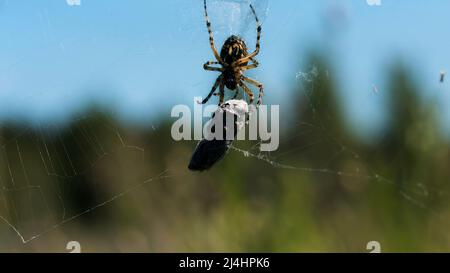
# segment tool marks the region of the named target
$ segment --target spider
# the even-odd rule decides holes
[[[244,71],[258,67],[259,63],[253,58],[259,53],[260,47],[261,25],[252,4],[250,7],[257,23],[257,31],[256,48],[254,52],[248,55],[247,47],[243,39],[237,36],[233,35],[228,38],[223,45],[219,55],[215,45],[207,10],[206,0],[204,0],[204,6],[206,25],[208,30],[210,45],[216,60],[217,61],[208,61],[203,66],[204,69],[210,71],[217,71],[222,73],[217,78],[209,94],[200,104],[204,104],[209,100],[216,90],[220,86],[219,92],[220,100],[219,105],[223,104],[224,98],[224,86],[231,90],[235,91],[234,100],[238,94],[238,87],[240,86],[250,98],[249,104],[252,104],[254,100],[254,96],[252,92],[245,82],[255,86],[259,89],[259,94],[257,104],[258,107],[261,103],[263,94],[263,85],[255,80],[254,80],[243,75]],[[210,65],[220,65],[220,67],[215,67]]]

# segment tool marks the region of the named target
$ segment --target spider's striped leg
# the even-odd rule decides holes
[[[255,68],[259,66],[259,64],[256,60],[252,59],[250,60],[253,61],[253,64],[248,65],[244,66],[240,66],[239,69],[243,70],[241,71],[249,70]]]
[[[217,88],[221,82],[222,78],[222,76],[219,76],[216,80],[210,92],[206,98],[201,102],[197,102],[200,104],[204,104],[210,99],[214,92]]]
[[[223,70],[223,68],[216,67],[212,67],[209,65],[220,64],[220,62],[217,62],[209,61],[207,62],[203,65],[203,68],[206,70],[213,71],[217,71],[222,72]]]
[[[262,101],[262,97],[264,93],[263,89],[263,85],[260,83],[250,78],[243,76],[242,75],[242,80],[251,84],[255,86],[259,89],[259,93],[258,97],[257,106],[259,106],[260,105]]]
[[[253,15],[254,14],[257,25],[257,31],[256,48],[254,52],[247,56],[243,58],[236,61],[235,64],[239,65],[240,64],[245,63],[249,61],[259,53],[260,47],[260,40],[262,27],[260,22],[252,5],[250,5]]]
[[[222,63],[224,61],[222,61],[214,44],[214,40],[211,28],[211,23],[209,19],[207,9],[206,0],[204,0],[204,5],[205,17],[207,28],[208,29],[210,45],[214,55],[218,62]]]
[[[244,82],[241,81],[239,84],[244,90],[245,92],[250,98],[249,104],[252,104],[254,100],[254,95],[252,91],[251,91],[249,87],[246,86]]]

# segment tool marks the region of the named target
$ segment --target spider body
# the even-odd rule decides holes
[[[259,95],[257,105],[260,105],[263,93],[263,85],[260,83],[248,77],[244,76],[244,71],[258,67],[259,63],[253,58],[259,53],[260,47],[261,26],[255,11],[252,5],[250,5],[251,10],[255,18],[257,25],[257,38],[255,51],[250,54],[249,55],[247,47],[243,39],[237,36],[233,35],[228,38],[223,45],[219,54],[215,46],[211,28],[211,24],[209,20],[207,11],[206,0],[204,0],[204,6],[206,23],[209,35],[210,46],[217,61],[209,61],[204,64],[204,70],[222,72],[217,78],[209,94],[201,103],[203,104],[207,102],[214,93],[217,88],[220,87],[219,92],[220,99],[219,106],[224,102],[224,88],[226,87],[231,90],[235,91],[234,100],[238,94],[238,86],[243,89],[250,99],[250,104],[252,104],[254,97],[253,93],[245,83],[251,84],[255,86],[259,89]],[[210,66],[212,65],[220,65],[220,67]]]
[[[240,70],[235,68],[232,64],[236,61],[243,58],[248,55],[247,48],[244,40],[237,36],[231,35],[225,42],[220,52],[220,56],[224,63],[224,69],[222,73],[223,77],[223,81],[226,87],[231,90],[236,90],[242,73]],[[248,61],[242,64],[247,65]]]

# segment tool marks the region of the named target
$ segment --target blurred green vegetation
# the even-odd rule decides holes
[[[120,124],[111,117],[94,110],[60,131],[46,125],[33,129],[10,124],[0,129],[2,148],[0,155],[0,214],[4,219],[0,223],[0,251],[50,251],[65,252],[66,242],[73,240],[80,241],[83,251],[206,252],[250,251],[269,252],[366,252],[366,243],[373,240],[381,242],[382,251],[450,251],[450,242],[446,225],[450,220],[449,202],[447,196],[450,169],[449,142],[441,135],[433,106],[422,102],[418,96],[419,90],[407,69],[400,64],[393,66],[386,76],[389,80],[388,97],[390,122],[382,138],[370,144],[354,137],[336,99],[337,87],[332,77],[322,72],[328,69],[327,61],[315,55],[309,61],[320,71],[311,81],[299,82],[292,92],[294,108],[286,131],[281,134],[280,150],[259,159],[232,149],[227,156],[210,171],[202,173],[188,172],[187,165],[196,142],[174,142],[170,135],[171,119],[164,120],[155,128],[137,128]],[[233,144],[239,148],[257,154],[251,141]],[[40,235],[25,245],[16,233],[4,220],[14,226],[26,240]],[[270,164],[265,157],[278,163]]]

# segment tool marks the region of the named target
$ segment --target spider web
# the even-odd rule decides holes
[[[325,135],[327,139],[325,141],[323,139],[284,151],[280,151],[274,154],[269,152],[260,151],[261,142],[252,145],[251,149],[241,149],[236,145],[231,147],[232,150],[244,156],[262,161],[275,168],[330,175],[335,175],[341,177],[346,177],[355,178],[359,180],[365,180],[375,183],[383,183],[394,186],[399,184],[394,180],[384,177],[373,170],[369,170],[364,174],[357,168],[353,171],[331,169],[327,167],[319,168],[305,167],[290,165],[282,160],[286,156],[309,149],[313,149],[317,145],[323,145],[324,142],[329,143],[336,147],[330,158],[327,157],[325,166],[331,165],[330,163],[346,153],[356,160],[360,160],[361,156],[336,137],[329,135],[321,117],[317,116],[318,109],[311,101],[312,92],[321,92],[314,89],[314,82],[321,78],[329,78],[329,70],[319,71],[318,67],[314,65],[309,70],[296,72],[295,78],[302,83],[303,97],[304,104],[308,108],[306,111],[311,113],[316,123],[312,123],[301,121],[297,122],[302,129],[309,128],[301,136],[309,134],[313,134],[317,133]],[[431,193],[435,193],[440,197],[449,195],[446,191],[439,189],[428,188],[423,182],[419,182],[412,185],[400,185],[399,194],[414,205],[424,209],[430,209],[427,205],[419,200],[423,198],[428,199]],[[286,142],[299,136],[292,136],[283,142]],[[332,116],[328,115],[324,118],[333,120]]]
[[[435,185],[436,181],[430,182],[426,175],[409,178],[395,175],[391,177],[380,171],[380,165],[376,164],[372,167],[366,155],[361,155],[349,140],[339,134],[333,135],[334,129],[332,124],[341,122],[334,113],[330,113],[322,109],[329,106],[321,88],[315,86],[318,82],[331,80],[332,75],[326,67],[319,67],[313,64],[309,69],[295,73],[295,78],[301,85],[301,106],[303,110],[299,120],[292,121],[292,116],[283,122],[296,125],[285,131],[278,152],[264,152],[260,150],[260,143],[248,145],[235,142],[231,148],[235,153],[251,160],[257,160],[276,170],[286,171],[295,173],[294,177],[303,177],[302,173],[310,174],[316,177],[315,182],[320,182],[332,187],[344,188],[344,192],[351,193],[355,190],[357,195],[363,194],[367,185],[378,185],[388,194],[393,191],[397,194],[395,200],[402,200],[408,204],[404,211],[427,215],[431,217],[430,225],[436,227],[445,226],[448,220],[445,213],[445,200],[449,194],[444,181]],[[382,147],[390,142],[384,135],[380,135],[374,146]],[[446,231],[438,228],[439,232],[436,237],[447,240]],[[300,165],[290,162],[300,162],[295,157],[306,158],[306,163]],[[368,88],[368,92],[378,96],[379,92],[378,87],[375,91]],[[342,167],[342,162],[353,162],[348,166]],[[294,179],[288,183],[296,184],[300,182]],[[311,142],[303,143],[303,138],[309,139]],[[371,147],[370,152],[377,153]],[[331,200],[324,199],[325,204]],[[341,195],[338,189],[335,194]],[[324,152],[324,146],[329,152]],[[297,141],[304,144],[295,144]],[[315,153],[319,154],[313,159]],[[322,185],[316,187],[323,189]],[[397,249],[403,249],[402,245]],[[425,165],[420,168],[427,168]],[[370,187],[373,191],[375,187]],[[379,235],[381,239],[384,235]]]
[[[19,119],[3,122],[0,131],[0,221],[0,241],[14,249],[22,249],[16,242],[27,244],[45,242],[55,236],[58,243],[68,241],[71,225],[84,231],[92,227],[127,226],[113,215],[126,214],[135,226],[150,225],[151,229],[141,229],[156,234],[150,239],[165,241],[154,246],[145,245],[142,249],[175,250],[181,243],[169,241],[170,234],[163,231],[169,224],[183,226],[183,212],[192,217],[185,207],[195,211],[194,215],[216,205],[221,193],[226,192],[226,186],[213,186],[218,177],[232,172],[235,159],[244,164],[252,164],[253,169],[245,173],[247,186],[258,192],[248,198],[273,201],[273,186],[266,186],[267,180],[257,174],[258,167],[273,175],[269,184],[280,183],[282,176],[290,177],[288,185],[297,185],[299,181],[318,182],[323,185],[314,185],[324,197],[319,206],[348,194],[352,196],[370,195],[372,191],[381,190],[366,185],[378,185],[385,194],[393,192],[408,205],[406,212],[414,212],[418,209],[433,216],[432,224],[445,225],[447,219],[441,214],[442,203],[448,194],[445,185],[427,183],[426,177],[419,179],[392,175],[377,162],[372,162],[338,129],[341,121],[335,114],[323,111],[329,106],[324,84],[334,76],[329,67],[313,62],[312,66],[292,74],[289,79],[295,83],[299,106],[286,106],[280,121],[282,127],[280,149],[271,153],[259,151],[259,143],[234,143],[230,152],[216,169],[203,176],[197,176],[185,171],[191,149],[171,141],[167,133],[169,127],[164,124],[151,123],[137,129],[123,121],[115,111],[87,112],[64,121],[48,121],[30,124]],[[208,5],[217,45],[232,33],[238,33],[250,41],[255,40],[254,19],[248,6],[252,2],[262,23],[269,14],[268,1],[210,0]],[[175,1],[180,7],[176,14],[181,16],[180,30],[193,40],[206,35],[201,6]],[[140,48],[131,50],[110,63],[127,65],[127,56],[141,56],[150,62],[155,55],[155,45],[149,42]],[[19,63],[1,65],[0,81],[11,76]],[[20,105],[46,95],[46,91],[39,90],[23,95]],[[268,83],[265,103],[277,103],[274,86]],[[202,249],[237,249],[224,243],[215,248],[205,244]],[[197,78],[186,80],[188,86],[198,87]],[[381,96],[384,90],[377,88],[376,95],[368,87],[368,95]],[[206,225],[210,218],[205,218],[192,226]],[[48,20],[42,28],[51,36]],[[209,231],[217,229],[226,221],[214,219],[219,223]],[[255,183],[247,182],[253,174],[259,178]],[[7,1],[0,1],[0,10],[11,3]],[[193,54],[201,50],[188,47],[187,52]],[[207,92],[208,81],[198,89]],[[170,199],[183,204],[174,208]],[[199,239],[193,228],[188,235]],[[137,221],[145,213],[148,220]],[[229,178],[223,185],[235,184]],[[172,248],[163,248],[167,240]],[[211,242],[219,236],[209,235]],[[379,144],[387,142],[380,136]],[[270,193],[260,193],[267,187]],[[145,41],[149,40],[150,34],[145,34]],[[135,197],[140,202],[133,203]]]
[[[167,169],[159,168],[135,168],[135,175],[120,177],[108,177],[108,169],[133,168],[128,162],[138,162],[141,167],[149,157],[145,148],[147,142],[130,134],[133,130],[123,127],[122,117],[101,102],[92,103],[77,96],[75,91],[54,84],[57,90],[61,90],[67,101],[80,100],[82,105],[81,109],[61,111],[62,117],[55,113],[52,118],[31,118],[22,112],[33,111],[33,102],[42,98],[55,99],[54,90],[43,90],[38,88],[28,91],[23,90],[11,104],[4,108],[12,114],[3,114],[0,129],[0,212],[2,251],[26,250],[30,248],[15,245],[13,233],[24,246],[49,233],[56,232],[63,226],[78,220],[92,226],[99,220],[92,220],[92,212],[104,207],[150,183],[167,180],[170,176]],[[55,15],[55,7],[43,5],[37,8],[37,18],[43,25],[36,31],[43,35],[47,48],[58,46],[55,59],[59,58],[58,53],[72,53],[73,46],[58,40],[51,14]],[[6,99],[10,98],[11,88],[9,81],[13,82],[20,73],[26,74],[32,60],[23,55],[10,62],[5,62],[0,67],[1,72],[0,81],[3,87],[1,95]],[[150,58],[153,53],[146,42],[142,47],[130,51],[100,66],[87,69],[88,77],[99,76],[101,70],[109,66],[123,63],[128,56]],[[5,15],[22,5],[6,1],[0,1],[0,15]],[[152,122],[141,129],[150,140],[159,126]],[[14,45],[15,38],[5,33],[7,48]],[[6,26],[10,23],[9,19],[5,16]],[[61,246],[58,251],[64,250],[65,242]],[[53,77],[46,80],[57,82]],[[144,32],[144,42],[147,37]],[[67,1],[60,1],[63,5]],[[88,87],[87,90],[96,88]]]
[[[59,125],[46,124],[30,129],[12,129],[8,127],[2,130],[1,147],[2,152],[0,158],[2,169],[0,178],[1,184],[0,197],[0,219],[12,229],[23,243],[27,243],[49,232],[94,210],[106,205],[148,183],[169,178],[166,170],[152,177],[144,170],[140,176],[149,176],[144,179],[130,179],[114,182],[114,178],[95,181],[87,179],[90,172],[103,168],[111,168],[118,167],[118,162],[111,159],[127,157],[137,162],[145,158],[145,149],[127,142],[126,135],[108,118],[95,115],[72,120],[72,125],[68,130],[61,129]],[[70,195],[84,194],[84,200],[73,200]],[[105,186],[111,189],[105,191]],[[93,127],[98,125],[101,129]],[[104,138],[109,139],[105,143]],[[100,185],[107,182],[108,185]]]

